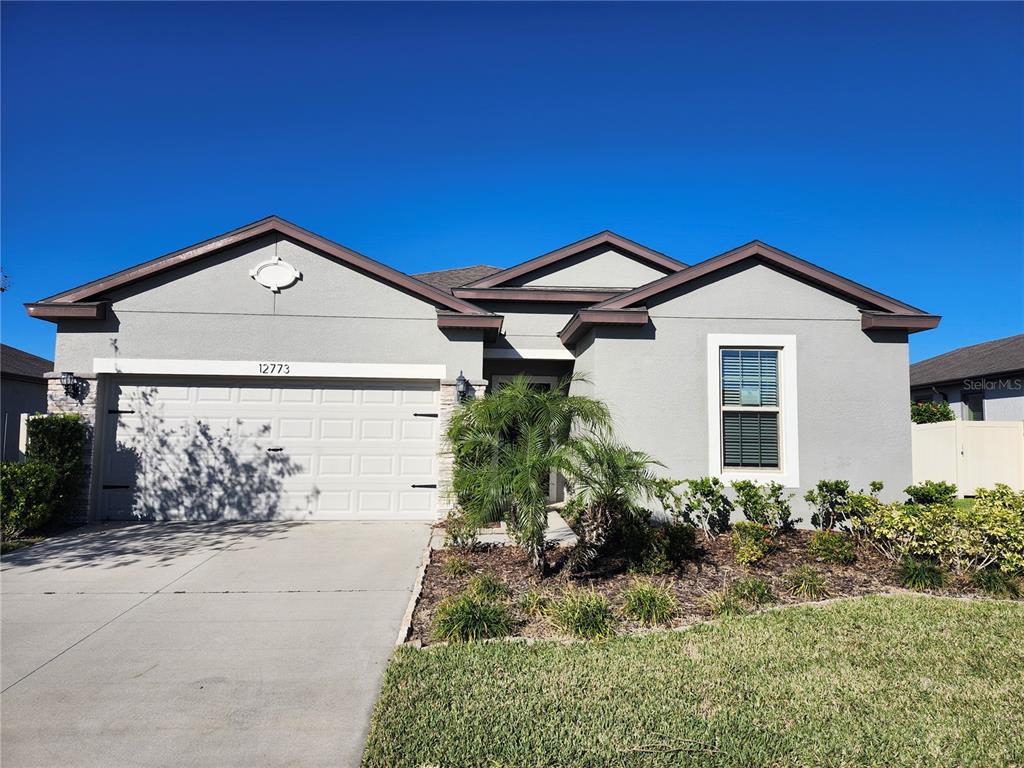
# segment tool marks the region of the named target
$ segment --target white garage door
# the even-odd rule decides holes
[[[438,422],[438,388],[436,383],[379,382],[339,383],[224,380],[118,378],[111,381],[103,441],[98,519],[433,519],[436,509]]]

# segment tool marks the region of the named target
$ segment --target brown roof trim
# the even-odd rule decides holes
[[[911,333],[936,328],[939,324],[941,317],[936,315],[905,313],[879,313],[868,311],[862,311],[862,319],[861,324],[863,330],[876,329],[903,329]]]
[[[596,234],[468,284],[463,288],[493,288],[513,279],[571,257],[589,249],[603,245],[610,245],[622,250],[644,262],[670,272],[676,272],[686,268],[686,264],[612,232],[607,230]]]
[[[649,319],[647,308],[635,308],[622,310],[580,309],[558,334],[559,338],[566,347],[574,345],[588,330],[597,325],[640,326],[646,325]]]
[[[437,316],[437,325],[439,329],[449,329],[480,330],[484,331],[484,338],[489,341],[496,339],[501,330],[504,318],[502,315],[491,314],[481,315],[472,315],[452,312],[438,311]]]
[[[39,304],[80,302],[103,293],[202,258],[223,249],[271,232],[276,232],[320,251],[340,262],[356,267],[438,305],[460,312],[483,314],[484,310],[401,272],[276,216],[271,216],[229,232],[42,300]]]
[[[590,304],[606,300],[621,294],[624,290],[555,289],[539,288],[454,288],[452,294],[461,299],[522,302],[561,302]]]
[[[684,270],[647,284],[600,304],[596,308],[621,309],[647,301],[654,296],[749,258],[757,258],[790,273],[883,310],[895,313],[925,314],[923,311],[840,276],[804,260],[759,241],[752,242],[699,263]]]
[[[28,303],[24,305],[29,316],[54,322],[65,319],[101,320],[105,318],[108,302],[104,301],[97,302],[79,302],[74,304],[41,302],[35,303]]]

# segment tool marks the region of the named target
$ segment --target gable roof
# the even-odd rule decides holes
[[[20,349],[4,344],[0,344],[0,374],[6,377],[43,382],[45,373],[53,371],[53,361],[26,352]]]
[[[1013,336],[962,347],[910,365],[910,384],[915,387],[981,377],[991,375],[1024,371],[1024,333]]]
[[[573,257],[590,249],[605,246],[612,247],[646,264],[667,272],[674,272],[686,268],[686,264],[612,232],[606,230],[550,252],[479,279],[463,286],[469,288],[494,288],[514,279]]]
[[[276,232],[321,252],[334,260],[365,271],[382,280],[448,310],[469,314],[491,314],[478,307],[437,288],[276,216],[270,216],[253,223],[63,292],[26,306],[30,315],[47,319],[70,316],[68,304],[91,306],[90,299],[95,299],[110,291],[180,266],[195,262],[223,250],[268,233]],[[74,316],[102,316],[101,308],[96,308],[96,315],[85,315],[83,306]]]
[[[438,289],[450,292],[455,288],[459,288],[473,281],[478,280],[501,271],[501,268],[485,265],[477,265],[465,267],[414,274],[413,277]]]

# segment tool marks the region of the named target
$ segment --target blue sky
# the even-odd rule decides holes
[[[607,227],[692,264],[756,237],[945,318],[938,330],[912,336],[911,359],[1024,330],[1024,5],[1007,3],[704,4],[111,4],[5,3],[2,8],[2,249],[11,284],[2,301],[2,340],[49,357],[55,326],[26,317],[21,305],[274,213],[410,273],[481,262],[505,267]]]

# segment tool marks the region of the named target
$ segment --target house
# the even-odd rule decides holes
[[[0,428],[2,435],[0,446],[3,460],[14,460],[20,457],[19,443],[22,414],[31,414],[46,411],[47,404],[45,375],[53,370],[53,362],[5,344],[0,344]]]
[[[935,401],[949,403],[957,419],[969,421],[1007,421],[1024,420],[1024,333],[1013,336],[959,348],[910,365],[911,398],[913,402]]]
[[[469,396],[520,372],[545,387],[572,373],[583,376],[571,388],[607,401],[621,439],[661,460],[669,476],[776,479],[799,494],[822,478],[846,478],[857,488],[877,479],[898,490],[911,482],[907,334],[937,326],[940,319],[756,240],[691,266],[607,230],[506,269],[482,266],[410,276],[277,217],[271,217],[28,305],[29,315],[57,323],[56,370],[75,375],[49,381],[50,410],[81,412],[95,424],[85,516],[95,521],[130,517],[356,519],[433,519],[445,510],[451,461],[440,438],[463,386]]]

